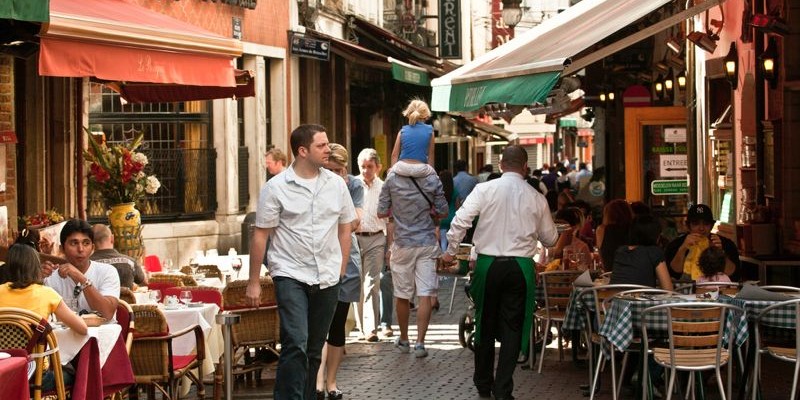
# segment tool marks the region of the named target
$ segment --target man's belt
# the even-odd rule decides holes
[[[383,234],[383,231],[377,231],[373,232],[356,232],[356,235],[363,236],[371,236],[379,234]]]

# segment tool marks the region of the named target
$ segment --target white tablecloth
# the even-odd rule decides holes
[[[204,374],[214,372],[214,364],[222,354],[224,345],[221,328],[215,321],[215,316],[219,311],[219,307],[215,304],[211,303],[207,303],[200,307],[189,307],[172,310],[162,308],[162,311],[165,315],[170,332],[177,332],[188,327],[196,324],[200,326],[204,334],[205,340],[205,349],[206,357],[203,364]],[[173,340],[173,355],[185,355],[194,353],[195,347],[195,340],[194,335],[188,334]]]
[[[105,364],[107,358],[119,338],[122,328],[119,324],[113,323],[108,323],[97,327],[88,327],[88,335],[80,335],[68,328],[54,328],[54,333],[58,342],[60,357],[62,365],[65,365],[73,359],[88,341],[90,337],[95,337],[98,343],[101,367]]]

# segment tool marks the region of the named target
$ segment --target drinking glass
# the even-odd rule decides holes
[[[170,272],[174,272],[174,268],[173,270],[174,265],[172,259],[170,258],[166,258],[164,261],[164,265],[167,271]]]
[[[238,257],[233,257],[231,261],[231,266],[232,268],[236,273],[237,280],[239,277],[239,273],[242,268],[242,260]]]
[[[192,292],[189,290],[184,290],[180,292],[180,296],[179,298],[181,302],[188,305],[188,304],[192,302]]]
[[[563,270],[569,270],[572,259],[573,250],[569,249],[564,249],[563,252],[561,264],[560,269]]]
[[[192,273],[193,275],[197,273],[197,269],[199,268],[199,264],[196,258],[191,258],[193,259],[190,259],[189,265],[192,271]]]
[[[156,303],[158,303],[160,302],[162,297],[161,292],[162,291],[155,289],[157,290],[151,290],[149,294],[150,300],[151,300]]]
[[[580,262],[580,255],[581,253],[577,251],[572,251],[569,256],[570,266],[573,270],[574,269],[580,270],[581,267]]]

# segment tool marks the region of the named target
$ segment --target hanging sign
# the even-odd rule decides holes
[[[439,0],[439,37],[440,57],[446,59],[461,59],[461,41],[460,6],[460,0]]]
[[[291,54],[303,57],[310,58],[322,61],[328,61],[330,56],[330,41],[315,39],[292,33],[290,36],[290,48]]]
[[[664,136],[665,142],[670,143],[685,143],[687,140],[687,132],[685,127],[668,127],[664,129]]]
[[[678,155],[671,155],[663,154],[658,156],[659,160],[659,177],[685,177],[688,172],[688,158],[686,154]]]
[[[651,182],[651,193],[654,195],[673,195],[688,194],[688,180],[655,180]]]

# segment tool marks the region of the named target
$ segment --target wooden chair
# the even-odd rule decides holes
[[[217,265],[200,265],[197,270],[197,274],[204,274],[206,278],[217,278],[223,281],[223,275],[221,271]]]
[[[190,326],[178,332],[170,333],[165,317],[156,305],[132,305],[133,313],[136,324],[136,330],[130,355],[136,384],[148,385],[148,399],[154,398],[156,388],[167,399],[179,398],[178,385],[182,377],[187,376],[197,387],[197,395],[199,399],[203,399],[205,395],[202,364],[205,358],[205,348],[203,332],[199,325]],[[196,354],[188,355],[173,355],[172,346],[172,339],[193,333],[196,341]],[[193,369],[197,369],[197,374],[193,373]]]
[[[179,297],[181,292],[185,290],[188,290],[192,292],[192,302],[215,303],[221,310],[223,306],[222,293],[217,287],[203,286],[184,286],[182,287],[172,287],[165,289],[162,293],[164,298],[169,295]]]
[[[541,282],[544,293],[545,307],[540,309],[535,312],[535,320],[544,320],[544,326],[543,335],[550,335],[550,326],[555,325],[559,327],[563,323],[571,292],[573,288],[572,283],[582,272],[578,271],[550,271],[540,273]],[[544,341],[542,345],[538,369],[538,373],[541,373],[546,346],[547,336],[545,336]],[[563,360],[563,336],[560,332],[558,336],[559,359]],[[533,343],[531,343],[531,349],[533,349]]]
[[[761,355],[766,354],[783,361],[794,363],[793,381],[790,399],[795,400],[797,392],[798,378],[800,374],[800,322],[800,298],[793,299],[773,304],[763,309],[754,320],[755,328],[755,359],[753,375],[752,400],[756,399],[758,395],[758,386],[760,378],[761,360]],[[794,328],[786,328],[780,330],[791,332],[793,329],[793,346],[785,340],[778,342],[771,343],[766,340],[764,333],[764,327],[768,327],[772,331],[779,329],[764,320],[770,318],[770,314],[779,314],[783,317],[788,316],[787,312],[793,316]]]
[[[724,346],[726,318],[728,313],[734,312],[744,314],[744,310],[737,306],[712,302],[682,302],[663,304],[647,308],[642,313],[642,338],[645,354],[652,354],[656,363],[670,370],[668,387],[666,393],[667,400],[671,399],[678,371],[691,371],[714,370],[721,398],[724,400],[730,397],[732,380],[732,367],[728,367],[728,380],[727,391],[723,383],[720,369],[731,360],[735,343],[735,334],[736,324],[731,324],[728,334],[728,348]],[[667,312],[668,334],[668,342],[655,345],[651,350],[648,338],[648,315]],[[647,393],[648,375],[648,363],[644,362],[642,385],[643,393]],[[691,372],[689,379],[689,390],[694,391],[695,374]]]
[[[232,325],[232,348],[224,350],[233,352],[233,375],[256,373],[256,380],[260,382],[260,371],[267,365],[250,354],[251,350],[263,349],[278,355],[277,345],[280,339],[280,328],[274,286],[271,278],[267,276],[261,278],[261,299],[258,307],[250,306],[246,296],[247,280],[234,281],[228,284],[223,291],[223,307],[226,312],[232,312],[240,315],[240,323]],[[224,360],[221,356],[215,375],[214,399],[220,399],[222,392]],[[241,359],[245,360],[240,365]]]
[[[37,344],[33,348],[29,355],[35,362],[36,366],[31,384],[31,391],[33,400],[39,400],[43,397],[42,380],[45,370],[51,370],[54,376],[55,386],[54,394],[58,400],[63,400],[67,398],[56,337],[51,331],[47,330],[45,337]],[[34,335],[34,329],[39,326],[42,318],[33,312],[23,309],[3,306],[0,310],[0,349],[24,351],[29,342]]]
[[[126,287],[121,287],[120,290],[120,294],[119,299],[124,301],[129,304],[136,304],[136,298],[133,292],[133,291]]]
[[[575,301],[583,301],[584,297],[589,297],[593,299],[595,312],[593,314],[589,308],[585,308],[585,329],[588,345],[588,359],[590,390],[590,398],[594,398],[596,384],[594,384],[598,378],[601,367],[604,361],[604,355],[602,351],[602,347],[605,343],[604,338],[595,332],[602,326],[604,321],[606,312],[604,301],[622,291],[634,289],[647,289],[648,287],[640,285],[630,284],[614,284],[589,287],[582,290],[580,294],[575,298]],[[599,345],[600,351],[598,356],[596,372],[594,369],[594,362],[593,347]],[[611,357],[612,373],[612,387],[616,387],[616,374],[613,357]],[[613,397],[616,400],[617,396],[615,391]]]

